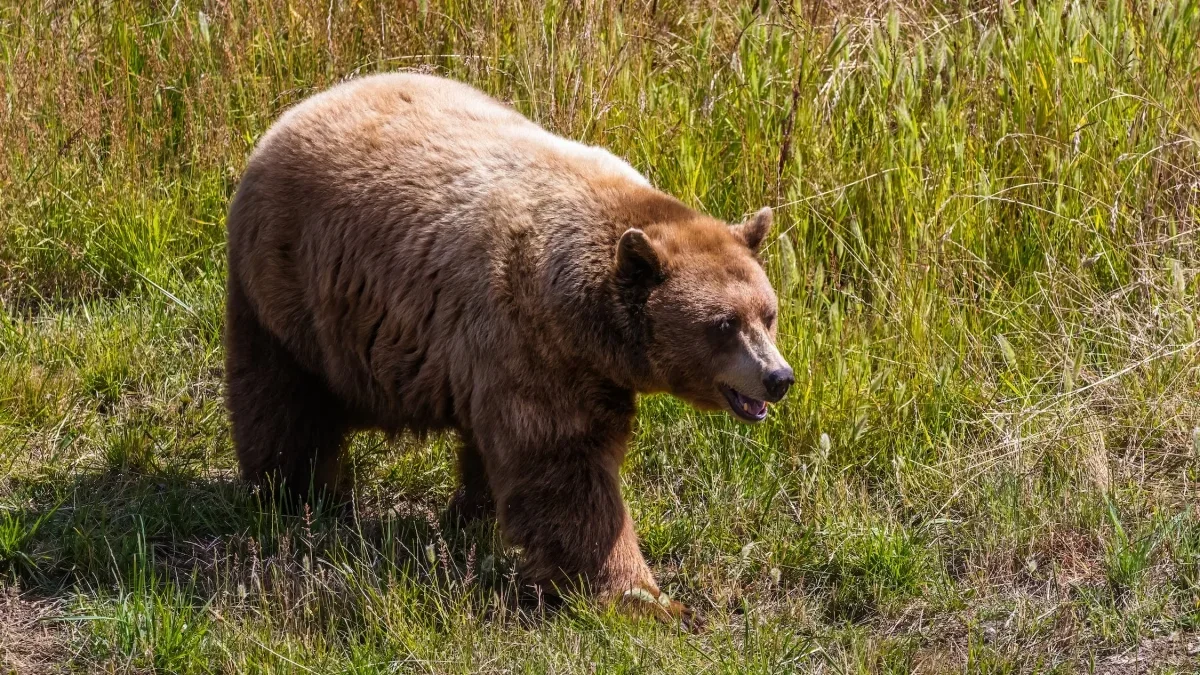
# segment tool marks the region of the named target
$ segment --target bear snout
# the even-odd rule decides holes
[[[768,395],[767,400],[771,402],[776,402],[782,399],[795,381],[793,370],[790,367],[786,366],[767,373],[763,380],[764,388]]]

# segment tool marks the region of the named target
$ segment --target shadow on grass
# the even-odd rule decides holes
[[[121,593],[151,584],[183,590],[196,603],[207,604],[217,597],[281,603],[319,589],[330,607],[344,604],[336,599],[351,590],[361,598],[407,582],[428,586],[435,601],[441,589],[491,598],[511,580],[510,567],[490,521],[461,527],[446,522],[439,503],[370,497],[349,503],[284,508],[242,482],[227,476],[205,477],[183,470],[157,468],[135,472],[111,470],[10,482],[9,505],[0,504],[0,577],[16,581],[25,592],[44,598],[67,598],[79,593]]]

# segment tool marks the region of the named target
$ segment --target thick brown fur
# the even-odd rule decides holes
[[[603,151],[553,137],[517,113],[465,85],[421,75],[383,75],[352,81],[308,100],[285,114],[260,142],[241,181],[228,218],[227,396],[239,464],[249,480],[335,490],[341,482],[339,456],[348,431],[373,427],[393,432],[456,429],[464,440],[459,462],[462,484],[451,507],[464,519],[496,513],[506,539],[524,548],[523,578],[548,589],[579,587],[607,601],[660,592],[640,552],[618,481],[639,392],[669,391],[707,409],[725,407],[714,378],[754,380],[737,370],[753,360],[760,367],[776,355],[759,358],[709,327],[731,313],[747,333],[746,344],[773,345],[775,298],[754,253],[771,221],[769,211],[736,228],[708,217],[657,191],[625,163]],[[676,602],[653,611],[678,616],[687,612]]]

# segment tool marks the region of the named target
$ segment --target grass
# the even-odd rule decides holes
[[[858,3],[561,2],[511,3],[245,0],[56,2],[0,2],[0,626],[0,667],[22,672],[1154,672],[1194,672],[1200,633],[1200,227],[1200,4],[1190,0]],[[357,437],[350,452],[358,479],[353,510],[281,515],[237,481],[221,394],[224,212],[252,143],[287,106],[350,75],[403,68],[438,72],[479,85],[558,133],[610,147],[669,193],[730,221],[771,203],[779,223],[765,255],[781,298],[781,348],[800,375],[796,389],[766,424],[751,429],[659,396],[643,400],[624,485],[648,558],[666,589],[705,614],[711,628],[696,637],[578,605],[556,612],[513,602],[514,557],[490,527],[447,528],[437,515],[453,486],[452,439]]]

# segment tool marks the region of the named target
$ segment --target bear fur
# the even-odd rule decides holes
[[[631,435],[637,393],[669,392],[705,409],[725,409],[753,422],[791,383],[791,372],[774,346],[776,299],[756,254],[772,222],[769,209],[734,227],[704,215],[655,189],[634,169],[608,152],[556,137],[473,87],[428,75],[388,74],[352,80],[306,100],[283,115],[257,144],[242,178],[228,216],[226,375],[235,451],[244,477],[256,482],[335,491],[342,482],[339,457],[348,432],[371,428],[392,432],[454,429],[462,439],[458,463],[461,485],[451,505],[461,518],[496,515],[505,539],[523,548],[522,579],[547,589],[582,588],[604,601],[662,596],[639,549],[617,476]],[[652,610],[663,616],[686,616],[686,608],[665,600]]]

